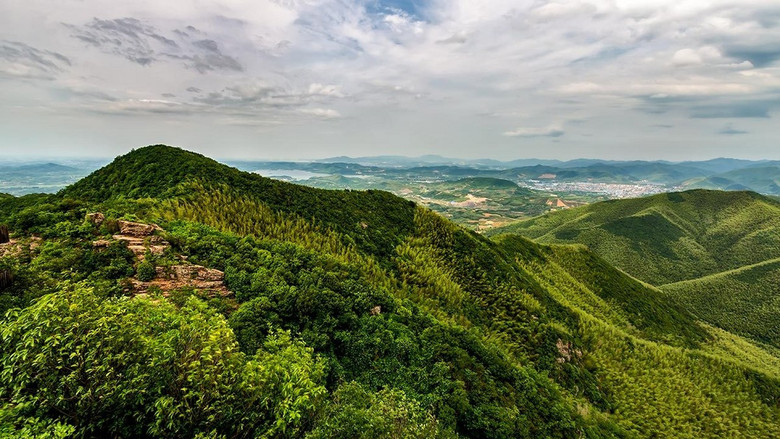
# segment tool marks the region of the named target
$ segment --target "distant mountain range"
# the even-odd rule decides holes
[[[358,157],[340,156],[316,160],[313,162],[324,163],[352,163],[368,166],[391,167],[408,167],[442,165],[449,165],[473,167],[485,167],[499,169],[506,169],[539,165],[563,168],[574,168],[585,167],[598,164],[615,165],[632,165],[651,163],[686,166],[717,173],[730,171],[736,169],[770,163],[778,163],[765,160],[751,160],[727,158],[717,158],[701,161],[687,161],[677,162],[661,160],[650,161],[640,160],[623,161],[615,160],[582,158],[569,160],[545,159],[528,158],[503,161],[492,159],[462,159],[433,155],[426,155],[415,157],[385,155],[383,156],[370,156]]]
[[[302,171],[328,176],[361,177],[372,176],[382,179],[401,179],[447,181],[478,177],[500,178],[520,183],[538,180],[548,183],[567,182],[588,182],[662,185],[671,190],[702,188],[724,190],[750,190],[769,195],[780,195],[780,161],[757,161],[723,158],[701,161],[672,162],[666,161],[615,161],[595,159],[578,159],[566,161],[539,159],[522,159],[507,161],[484,159],[469,160],[427,155],[419,157],[385,156],[351,158],[344,156],[306,162],[237,160],[225,162],[242,170],[280,176],[286,173],[268,171]],[[18,195],[33,192],[55,192],[103,165],[104,161],[95,160],[91,162],[55,163],[26,163],[0,162],[0,191]],[[290,179],[300,180],[293,175],[289,172]]]
[[[413,158],[397,156],[357,157],[338,157],[310,162],[283,162],[237,161],[228,163],[247,171],[277,169],[301,170],[332,175],[347,175],[356,174],[386,178],[410,178],[448,180],[476,177],[488,177],[505,179],[517,182],[540,180],[548,183],[563,182],[648,183],[663,185],[672,190],[687,189],[750,190],[769,195],[780,195],[780,161],[755,161],[725,158],[720,158],[704,161],[671,162],[665,161],[613,161],[593,159],[580,159],[567,161],[528,159],[501,162],[493,160],[463,160],[434,156],[425,156]]]

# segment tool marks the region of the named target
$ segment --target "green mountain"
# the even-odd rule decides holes
[[[683,187],[728,190],[751,190],[765,194],[780,195],[780,166],[766,166],[754,166],[747,168],[734,170],[712,176],[695,178],[682,182]]]
[[[512,232],[521,234],[542,243],[582,243],[611,263],[637,278],[655,285],[659,285],[692,279],[776,258],[780,249],[780,203],[770,198],[749,192],[725,192],[702,190],[692,190],[686,192],[663,194],[642,198],[601,202],[574,209],[552,213],[495,230],[493,234]]]
[[[724,192],[695,190],[686,192],[660,195],[639,199],[604,202],[562,212],[557,212],[507,227],[503,231],[513,231],[547,243],[575,242],[584,244],[605,259],[633,276],[656,285],[704,321],[737,334],[780,347],[780,268],[777,258],[780,253],[780,202],[749,192]]]
[[[159,145],[137,149],[55,195],[0,198],[0,223],[8,224],[15,242],[0,248],[0,273],[6,281],[0,291],[0,306],[9,313],[0,325],[0,437],[303,437],[307,438],[714,437],[774,437],[780,430],[780,356],[776,351],[705,323],[657,289],[630,276],[582,246],[545,246],[511,234],[491,240],[454,224],[429,210],[382,191],[332,191],[308,188],[245,173],[190,152]]]
[[[697,314],[700,318],[729,331],[780,347],[780,258],[779,258],[691,280],[664,285],[662,289]]]

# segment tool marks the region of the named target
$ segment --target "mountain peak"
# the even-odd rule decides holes
[[[62,191],[63,195],[95,201],[101,201],[118,197],[136,198],[149,197],[159,197],[184,182],[202,177],[223,183],[230,174],[241,174],[239,171],[197,153],[171,146],[157,144],[135,149],[124,155],[118,157],[109,164]]]

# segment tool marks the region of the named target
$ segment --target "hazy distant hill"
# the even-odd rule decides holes
[[[727,172],[704,178],[698,178],[683,182],[682,185],[687,187],[698,188],[728,190],[743,190],[747,189],[766,194],[780,195],[780,166],[755,166],[747,168],[732,170]]]
[[[678,163],[681,165],[693,167],[715,173],[721,173],[753,166],[761,166],[767,161],[756,161],[728,158],[716,158],[711,160],[701,161],[689,161]]]
[[[43,163],[41,164],[32,164],[10,165],[0,165],[0,172],[7,173],[33,173],[72,172],[77,171],[77,168],[53,163]]]

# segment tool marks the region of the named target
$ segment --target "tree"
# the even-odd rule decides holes
[[[234,336],[223,317],[210,310],[200,301],[191,298],[180,310],[162,297],[100,299],[90,289],[78,287],[45,296],[26,309],[12,311],[0,330],[2,341],[0,355],[4,360],[0,374],[0,399],[8,404],[3,410],[15,411],[17,419],[30,419],[43,424],[52,422],[73,426],[75,437],[191,437],[201,434],[215,434],[238,438],[262,435],[268,437],[295,436],[313,412],[325,391],[320,383],[323,367],[310,350],[284,333],[273,334],[265,344],[269,349],[251,357],[240,353]]]

